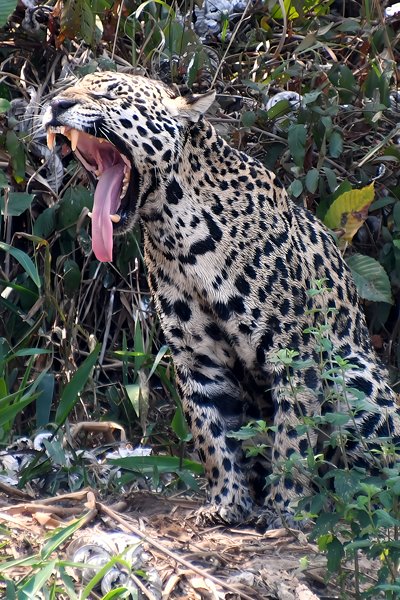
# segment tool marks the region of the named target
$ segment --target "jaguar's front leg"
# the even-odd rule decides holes
[[[205,468],[205,472],[209,483],[210,497],[210,504],[200,511],[198,520],[203,522],[222,521],[231,524],[241,522],[252,512],[253,504],[250,494],[243,452],[240,442],[227,435],[229,431],[236,430],[242,425],[243,401],[240,386],[226,367],[219,365],[211,355],[193,353],[191,367],[176,365],[178,378],[180,385],[184,410],[192,432],[195,445]]]

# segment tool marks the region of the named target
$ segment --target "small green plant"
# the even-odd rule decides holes
[[[320,387],[323,392],[322,402],[330,405],[328,411],[323,409],[320,415],[301,418],[297,429],[299,433],[309,436],[309,451],[307,457],[291,456],[281,467],[283,472],[290,472],[295,468],[306,474],[316,492],[300,500],[296,508],[298,517],[312,520],[314,524],[310,537],[317,542],[319,549],[326,553],[328,572],[337,575],[342,600],[347,599],[351,584],[355,598],[383,598],[391,600],[400,596],[400,578],[398,572],[400,561],[400,541],[399,537],[400,515],[400,465],[395,463],[396,449],[388,438],[375,439],[373,447],[369,446],[359,430],[356,419],[358,411],[371,410],[364,393],[346,385],[346,374],[358,368],[337,354],[330,339],[329,314],[334,310],[324,304],[324,295],[331,290],[325,287],[325,280],[315,281],[309,295],[320,300],[319,306],[312,311],[319,317],[317,325],[304,331],[314,337],[317,359],[299,360],[299,352],[289,349],[281,349],[275,354],[274,361],[286,371],[292,397],[295,403],[302,389],[296,388],[294,374],[313,365],[319,373]],[[376,473],[372,475],[362,468],[350,467],[347,458],[346,442],[354,440],[364,448],[366,460],[375,467]],[[329,463],[321,454],[313,455],[310,437],[323,434],[325,438],[325,449],[330,448],[335,451],[336,459]],[[376,567],[376,576],[362,572],[359,565],[360,553],[373,560]],[[349,569],[349,561],[353,563],[352,582]]]

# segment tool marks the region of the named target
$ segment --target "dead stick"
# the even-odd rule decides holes
[[[101,503],[97,503],[99,509],[125,527],[130,531],[151,545],[177,562],[183,565],[193,572],[203,577],[205,576],[212,581],[233,593],[237,594],[245,600],[255,600],[254,596],[251,597],[239,589],[235,586],[233,586],[214,576],[195,566],[185,559],[166,548],[161,544],[150,538],[134,526],[127,523],[126,518],[123,518],[106,506]]]

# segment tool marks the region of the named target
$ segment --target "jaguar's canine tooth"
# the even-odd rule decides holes
[[[121,216],[117,214],[110,214],[110,218],[113,223],[119,223],[121,220]]]
[[[71,150],[75,152],[78,142],[80,133],[79,131],[75,129],[71,129],[68,136],[70,140],[71,144]]]
[[[91,218],[92,218],[92,212],[89,211],[87,214],[88,217]]]
[[[48,130],[47,133],[47,147],[50,149],[48,150],[52,150],[54,149],[56,134],[52,131]]]

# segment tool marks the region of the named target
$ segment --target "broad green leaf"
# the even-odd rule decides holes
[[[349,502],[353,499],[355,492],[359,489],[360,473],[356,471],[347,471],[338,469],[335,474],[334,478],[335,492],[339,495],[341,500],[345,502]]]
[[[4,188],[9,186],[8,182],[7,177],[3,170],[0,170],[0,189],[4,189]]]
[[[378,261],[370,257],[359,254],[356,254],[349,257],[346,262],[352,271],[353,277],[360,297],[369,301],[380,302],[393,303],[390,281],[386,271]]]
[[[59,202],[56,217],[58,228],[63,229],[72,227],[71,236],[75,238],[76,232],[75,225],[82,211],[82,209],[86,207],[91,209],[93,205],[93,194],[88,190],[82,186],[77,186],[75,187],[69,187],[64,194],[63,199]]]
[[[4,98],[0,98],[0,113],[4,113],[8,111],[11,106],[11,104],[8,100]],[[1,13],[1,8],[0,11]]]
[[[280,117],[292,111],[291,106],[288,100],[284,99],[279,101],[268,109],[267,113],[268,117],[270,120],[274,120],[275,118]]]
[[[345,104],[351,103],[358,90],[358,86],[355,78],[352,72],[347,65],[341,64],[335,64],[328,73],[328,77],[331,82],[337,89],[339,93],[340,101]]]
[[[328,513],[322,512],[318,517],[315,525],[311,533],[311,539],[315,540],[316,539],[323,535],[330,533],[340,519],[340,515],[336,513]]]
[[[7,214],[9,216],[19,216],[28,209],[31,205],[34,198],[34,194],[30,194],[21,192],[10,192],[8,198],[7,207],[5,207],[5,199],[3,194],[0,198],[0,210],[3,215]]]
[[[332,540],[327,546],[327,568],[330,573],[336,572],[340,569],[340,564],[345,554],[344,550],[343,545],[335,536]]]
[[[334,158],[338,158],[342,153],[343,149],[343,139],[341,133],[338,131],[333,131],[331,135],[329,137],[329,155]]]
[[[326,178],[329,188],[330,192],[334,192],[337,187],[337,178],[335,172],[331,169],[327,167],[323,167],[323,171],[325,174]]]
[[[93,368],[97,360],[101,347],[98,343],[93,351],[80,366],[72,378],[67,384],[64,389],[61,396],[60,403],[56,412],[55,421],[59,426],[63,423],[78,400],[81,391],[87,382]]]
[[[360,189],[355,189],[345,192],[336,198],[328,210],[323,220],[326,226],[333,230],[341,230],[344,234],[339,238],[343,242],[350,242],[368,215],[368,209],[374,198],[374,184],[372,184]]]
[[[294,161],[297,166],[303,167],[305,155],[305,150],[307,135],[307,131],[305,126],[301,124],[291,124],[288,130],[288,141],[289,149],[292,155]]]
[[[30,257],[26,253],[3,242],[0,242],[0,250],[7,252],[13,256],[21,265],[27,274],[40,290],[40,286],[41,288],[40,276],[36,267]]]
[[[9,17],[14,11],[17,5],[18,0],[1,0],[0,5],[0,27],[2,27],[6,24]]]
[[[67,259],[63,265],[63,276],[64,290],[67,296],[73,297],[80,285],[81,279],[81,273],[78,265],[75,261],[71,259]]]
[[[43,211],[37,218],[33,226],[33,234],[41,238],[48,238],[52,234],[55,229],[56,223],[55,215],[56,215],[57,206],[51,206]]]
[[[290,185],[288,189],[288,193],[294,197],[297,198],[302,194],[303,190],[303,185],[301,180],[299,179],[295,179]]]
[[[314,168],[308,171],[305,178],[305,182],[307,190],[311,193],[315,193],[318,187],[319,177],[319,173],[318,169]]]
[[[77,37],[82,37],[86,43],[90,45],[94,42],[95,26],[95,18],[94,13],[91,9],[87,0],[70,0],[62,5],[60,19],[60,32],[57,38],[57,43],[60,44],[66,39],[74,40]]]
[[[256,113],[253,111],[244,111],[241,118],[243,127],[247,128],[251,127],[255,124],[256,118]]]

